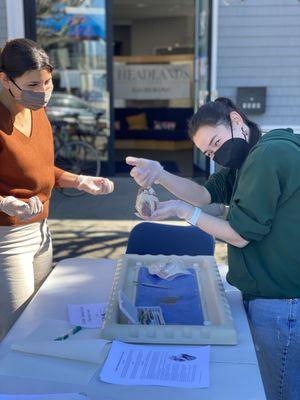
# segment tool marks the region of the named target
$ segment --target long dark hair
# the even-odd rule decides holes
[[[2,51],[0,57],[0,72],[4,72],[10,79],[14,79],[20,77],[26,72],[33,70],[39,70],[46,69],[50,72],[53,72],[53,67],[50,62],[49,58],[45,51],[35,42],[31,40],[27,39],[14,39],[6,42],[5,46]]]
[[[261,130],[259,126],[248,118],[244,112],[239,109],[231,99],[223,97],[219,97],[214,101],[209,102],[201,106],[197,112],[193,115],[189,122],[189,135],[191,139],[192,139],[200,127],[205,126],[216,126],[222,124],[226,125],[230,127],[231,125],[230,113],[233,111],[237,112],[242,118],[244,122],[249,128],[250,132],[249,141],[250,146],[253,147],[257,143],[261,136]]]

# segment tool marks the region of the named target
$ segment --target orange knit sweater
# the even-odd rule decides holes
[[[30,221],[23,222],[0,211],[0,226],[13,226],[26,224],[39,221],[47,217],[49,208],[49,201],[53,187],[56,183],[64,171],[54,166],[54,151],[52,129],[44,109],[31,112],[32,118],[32,128],[30,137],[27,137],[15,128],[12,123],[11,115],[8,109],[0,102],[0,195],[4,197],[9,196],[14,196],[19,199],[25,201],[33,196],[38,196],[44,206],[44,212]]]

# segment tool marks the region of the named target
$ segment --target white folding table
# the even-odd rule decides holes
[[[242,398],[246,400],[264,400],[265,396],[256,356],[247,320],[243,306],[240,292],[225,282],[226,267],[221,265],[220,270],[238,334],[238,346],[212,346],[210,362],[210,387],[206,389],[183,389],[153,386],[124,386],[108,384],[100,381],[98,377],[100,366],[88,385],[84,386],[76,383],[64,383],[35,379],[28,379],[11,376],[0,376],[0,393],[46,393],[85,392],[91,400],[163,400],[168,399],[179,400],[187,399],[192,400],[237,400]],[[114,260],[74,258],[64,260],[57,265],[0,345],[0,366],[4,357],[10,350],[11,344],[25,338],[31,331],[37,327],[43,318],[53,318],[67,321],[67,304],[74,303],[96,303],[108,301],[116,264]]]

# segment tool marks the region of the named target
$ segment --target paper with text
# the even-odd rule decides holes
[[[100,373],[100,379],[105,382],[126,385],[152,385],[176,387],[189,388],[204,388],[209,386],[209,362],[210,346],[185,346],[151,345],[143,345],[129,344],[117,341],[114,341],[112,345],[106,361]]]
[[[95,303],[93,304],[68,304],[68,310],[69,320],[72,325],[80,326],[86,328],[101,328],[105,315],[106,310],[108,303]]]

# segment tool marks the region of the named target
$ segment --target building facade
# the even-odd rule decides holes
[[[219,2],[217,65],[217,86],[218,94],[236,99],[238,87],[266,87],[266,106],[265,113],[255,116],[255,120],[264,128],[289,126],[300,132],[300,2],[296,0],[253,0],[249,1],[230,0]]]
[[[300,0],[214,0],[210,1],[202,0],[199,3],[202,11],[199,17],[199,31],[206,26],[210,26],[211,37],[208,42],[211,50],[205,52],[210,55],[206,73],[210,78],[210,97],[221,96],[229,97],[243,106],[249,117],[261,125],[264,131],[278,127],[290,127],[300,134]],[[88,16],[93,22],[92,28],[85,26],[86,30],[73,40],[71,31],[76,23],[80,29],[79,18],[84,18],[78,10],[92,8],[94,12],[103,8],[108,15],[115,7],[122,5],[122,0],[107,1],[101,0],[78,1],[79,9],[65,6],[73,16],[69,22],[69,43],[62,48],[63,41],[58,40],[56,44],[50,43],[46,50],[58,59],[57,66],[63,62],[59,72],[61,84],[67,75],[63,70],[68,70],[69,77],[64,87],[69,86],[69,92],[92,101],[87,95],[95,93],[95,98],[101,93],[112,91],[107,95],[113,98],[112,86],[106,85],[106,75],[109,69],[98,65],[94,67],[93,60],[99,58],[99,51],[107,48],[107,58],[112,58],[112,45],[107,38],[101,39],[104,44],[100,50],[94,50],[89,54],[90,44],[99,44],[100,34],[91,35],[91,29],[99,28],[98,23],[92,15]],[[180,43],[181,48],[187,51],[195,45],[196,16],[191,12],[181,16],[179,8],[173,12],[172,18],[165,14],[160,16],[158,7],[150,13],[157,0],[149,0],[149,15],[146,19],[140,15],[130,22],[130,30],[126,22],[126,14],[115,30],[115,43],[127,38],[123,44],[131,56],[158,54],[168,48],[171,43]],[[26,36],[30,22],[24,20],[24,5],[33,4],[35,0],[0,0],[0,48],[7,39]],[[50,20],[52,30],[56,20],[48,17],[49,9],[59,11],[59,2],[36,0],[35,3],[49,8],[46,19],[37,18],[34,24],[48,30]],[[80,85],[88,88],[83,95],[83,87],[79,87],[75,80],[75,76],[81,67],[75,68],[76,64],[85,66],[89,64],[87,76],[80,75]],[[194,92],[200,92],[201,66],[199,72],[199,79],[194,81]],[[110,14],[105,23],[108,31],[113,22]],[[194,159],[194,163],[203,166],[203,159],[197,163],[198,154]],[[182,2],[192,8],[195,1]],[[87,50],[81,58],[79,46]],[[113,153],[111,148],[108,157],[112,163]],[[160,26],[154,23],[154,18],[160,18]],[[115,131],[111,117],[110,121],[111,132]],[[102,61],[105,62],[106,56],[101,53]],[[112,4],[112,9],[108,10],[107,4]],[[115,140],[110,138],[112,148]],[[203,13],[204,3],[207,12]],[[200,33],[200,46],[203,52]],[[103,78],[98,79],[99,72]],[[133,5],[134,0],[127,3]],[[166,4],[173,4],[167,0]]]

